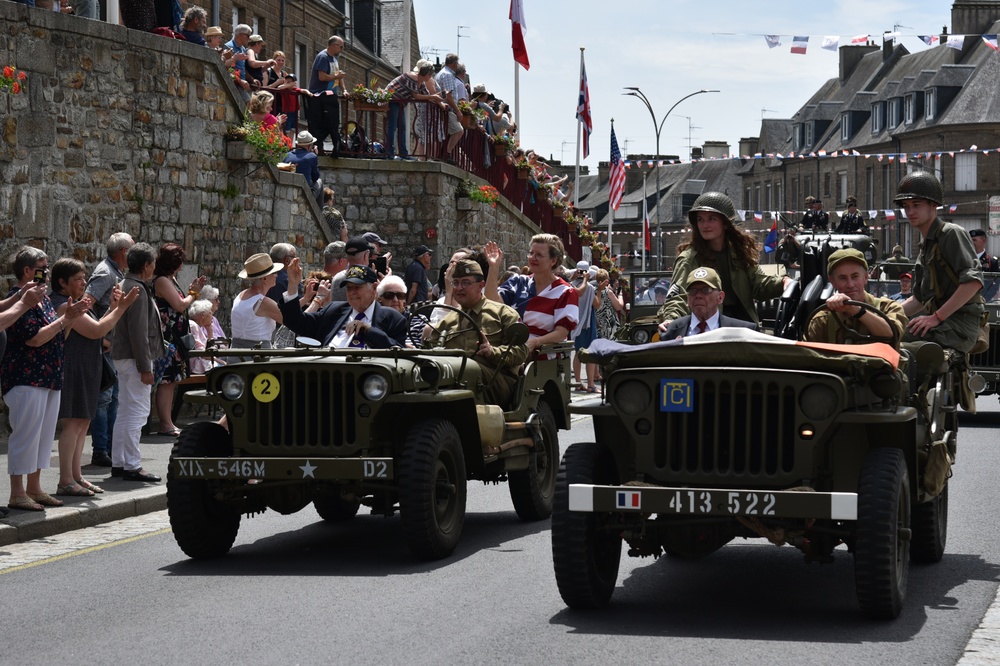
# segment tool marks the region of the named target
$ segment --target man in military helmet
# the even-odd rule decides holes
[[[858,341],[849,339],[847,332],[837,320],[861,334],[884,338],[901,338],[906,327],[907,319],[901,303],[892,299],[876,297],[866,291],[869,269],[863,254],[858,250],[851,248],[838,250],[831,254],[827,263],[827,273],[830,284],[838,291],[826,301],[827,310],[820,312],[810,320],[805,336],[806,341],[842,344]],[[862,302],[876,308],[887,316],[889,322],[863,307],[849,304],[848,301]]]
[[[940,220],[937,215],[937,207],[943,203],[943,188],[937,178],[929,172],[919,171],[907,175],[899,182],[895,202],[900,205],[912,228],[919,231],[923,239],[914,269],[913,296],[903,303],[904,312],[911,317],[904,340],[929,340],[961,352],[970,352],[976,346],[985,310],[980,292],[983,286],[982,269],[969,235],[961,226]]]
[[[841,218],[841,220],[836,230],[837,234],[861,234],[868,235],[869,231],[863,216],[857,209],[857,201],[855,196],[849,196],[846,201],[847,207],[847,211]]]
[[[826,232],[829,227],[829,214],[822,210],[822,201],[812,196],[808,196],[805,201],[807,209],[801,222],[802,229],[806,231],[821,232]]]
[[[912,260],[903,254],[903,250],[902,246],[897,244],[893,247],[891,256],[887,259],[883,265],[883,269],[887,279],[893,280],[897,280],[903,272],[907,270],[907,266],[893,266],[889,264],[912,264]]]
[[[997,257],[989,255],[990,254],[986,251],[987,239],[986,231],[978,229],[971,229],[969,233],[982,268],[983,272],[1000,272],[1000,266]]]
[[[452,310],[438,323],[428,327],[428,333],[432,342],[439,343],[446,348],[465,350],[485,369],[484,381],[489,382],[481,396],[486,403],[507,406],[511,403],[512,394],[517,382],[517,369],[527,359],[528,349],[525,344],[511,345],[508,331],[512,325],[521,321],[516,310],[509,306],[489,300],[482,294],[485,280],[481,265],[473,260],[463,259],[455,263],[452,275],[452,295],[458,306],[476,322],[482,331],[482,336],[478,338],[470,328],[468,320]]]

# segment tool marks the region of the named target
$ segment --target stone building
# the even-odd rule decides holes
[[[783,221],[798,222],[807,196],[819,197],[826,211],[845,211],[845,197],[855,195],[861,212],[877,211],[869,223],[885,254],[897,243],[912,257],[918,240],[892,201],[897,183],[906,173],[920,169],[933,170],[943,182],[946,204],[958,206],[954,211],[945,208],[945,217],[967,228],[988,228],[988,196],[1000,192],[1000,89],[996,84],[1000,71],[1000,58],[981,36],[1000,32],[1000,2],[989,0],[958,0],[952,7],[952,32],[926,37],[936,45],[913,53],[889,40],[881,47],[871,43],[840,47],[838,76],[825,82],[790,120],[763,120],[759,137],[742,140],[740,154],[748,157],[740,170],[745,207],[766,213],[777,210]],[[990,235],[990,251],[995,254],[1000,248],[996,233]],[[946,46],[950,36],[962,47],[958,49]],[[831,212],[831,226],[839,222],[839,215]]]

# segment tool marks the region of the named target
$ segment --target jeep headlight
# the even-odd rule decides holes
[[[821,421],[830,418],[835,412],[838,406],[837,394],[831,387],[824,384],[814,384],[807,387],[799,396],[799,405],[804,415],[809,419],[815,421]]]
[[[626,415],[635,416],[643,413],[649,408],[652,398],[652,394],[648,385],[635,379],[625,381],[615,389],[613,398],[616,408]]]
[[[649,331],[645,329],[640,328],[633,331],[632,336],[631,336],[634,343],[640,344],[644,344],[650,342],[650,335]]]
[[[389,386],[388,381],[381,374],[369,374],[363,378],[361,386],[362,393],[367,400],[372,401],[378,401],[384,398],[388,392]]]
[[[241,375],[233,373],[227,373],[221,380],[220,384],[222,396],[228,400],[237,400],[242,397],[245,387],[245,380]]]

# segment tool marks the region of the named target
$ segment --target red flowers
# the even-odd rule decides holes
[[[0,78],[0,91],[10,91],[12,95],[21,93],[24,88],[22,82],[26,81],[26,75],[23,71],[19,72],[14,68],[10,66],[4,66]]]

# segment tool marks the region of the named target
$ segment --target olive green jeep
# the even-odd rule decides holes
[[[555,576],[562,598],[573,609],[607,605],[616,585],[623,542],[632,557],[702,558],[735,539],[762,539],[799,548],[807,561],[831,562],[843,544],[854,558],[857,599],[866,615],[890,618],[899,614],[906,594],[909,562],[937,562],[943,557],[947,528],[948,479],[956,451],[958,379],[965,360],[931,342],[905,346],[901,353],[888,344],[861,337],[856,345],[814,345],[735,327],[677,340],[634,346],[597,340],[585,353],[585,360],[601,363],[605,384],[601,398],[572,404],[570,412],[592,416],[596,441],[569,446],[559,467],[551,532]]]
[[[627,343],[642,344],[658,340],[658,311],[667,297],[671,284],[670,275],[655,272],[633,273],[628,276],[632,279],[631,302],[626,304],[628,316],[626,322],[615,332],[615,339]]]
[[[234,361],[207,373],[205,390],[186,393],[187,402],[218,406],[225,415],[225,425],[203,421],[184,428],[171,454],[167,485],[168,515],[177,544],[193,559],[224,555],[233,545],[243,514],[252,515],[269,509],[288,515],[313,504],[322,519],[334,522],[351,520],[363,503],[374,514],[393,516],[398,510],[406,541],[415,556],[432,560],[450,555],[458,543],[465,515],[467,480],[507,481],[516,514],[524,520],[545,520],[551,513],[558,456],[558,429],[569,428],[569,345],[549,346],[523,366],[511,405],[484,405],[480,396],[493,373],[459,350],[396,348],[386,350],[307,348],[272,350],[210,350],[201,354]],[[523,344],[528,329],[519,323],[507,344]]]

